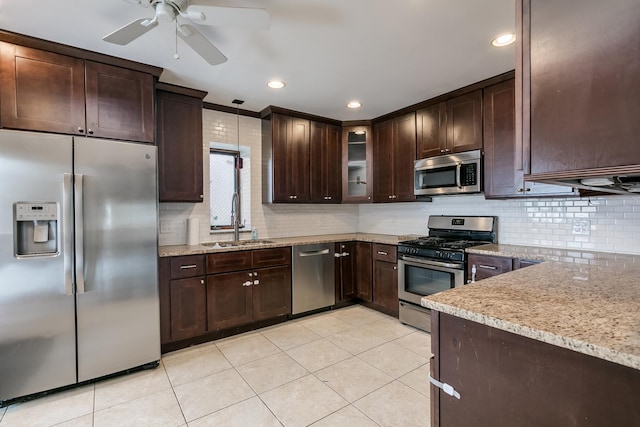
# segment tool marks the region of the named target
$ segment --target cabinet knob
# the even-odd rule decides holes
[[[204,196],[202,194],[199,196],[201,200],[202,198],[203,200]]]
[[[89,128],[87,132],[89,135],[93,135],[94,131],[93,130]]]
[[[440,151],[441,153],[445,153],[446,151],[446,149],[441,149]]]
[[[205,283],[206,282],[202,279],[201,278],[200,283],[204,285]]]
[[[397,266],[395,266],[394,265],[393,270],[397,270]]]
[[[290,195],[289,198],[292,199],[297,199],[297,195]]]
[[[254,280],[253,283],[253,285],[259,285],[260,281],[258,280]]]
[[[84,133],[84,129],[82,127],[78,127],[77,130],[79,133]]]
[[[251,281],[247,281],[243,283],[242,284],[243,287],[247,287],[252,285],[252,282]]]

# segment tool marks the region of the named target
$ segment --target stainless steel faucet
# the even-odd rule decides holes
[[[238,214],[239,210],[238,201],[239,203],[239,196],[237,190],[232,197],[231,218],[232,224],[234,228],[234,241],[239,241],[239,231],[240,219]]]

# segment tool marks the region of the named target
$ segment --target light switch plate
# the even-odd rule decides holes
[[[170,223],[166,221],[160,221],[160,233],[163,234],[169,233],[171,228],[170,225]]]
[[[573,222],[573,227],[572,234],[577,235],[589,235],[590,233],[590,221],[585,219],[575,219]]]

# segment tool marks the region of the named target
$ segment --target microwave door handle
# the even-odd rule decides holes
[[[456,166],[456,183],[457,187],[461,189],[462,188],[461,179],[461,172],[462,166],[460,162],[458,162]]]

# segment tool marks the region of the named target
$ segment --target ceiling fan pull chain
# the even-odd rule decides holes
[[[177,20],[176,18],[175,25],[175,50],[174,59],[178,60],[180,57],[179,53],[178,52],[178,27],[179,25]]]

